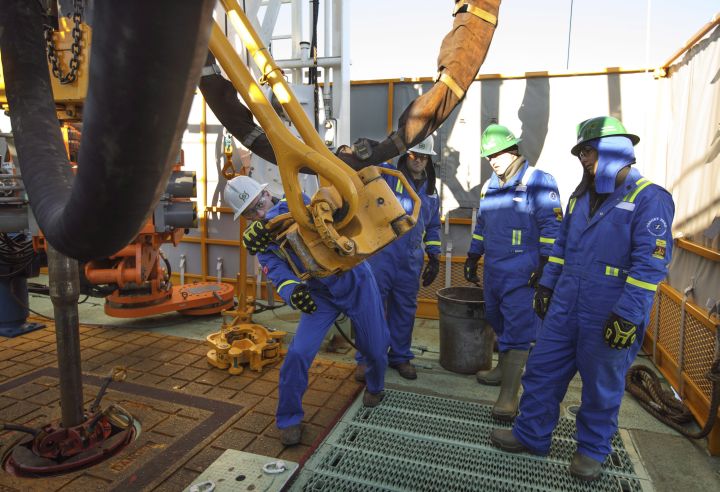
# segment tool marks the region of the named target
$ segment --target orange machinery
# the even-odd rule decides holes
[[[196,196],[196,182],[195,173],[181,170],[185,161],[181,150],[178,161],[174,167],[166,190],[151,216],[131,243],[110,257],[89,262],[84,265],[84,277],[91,286],[109,286],[102,291],[114,290],[106,298],[105,313],[112,317],[127,318],[150,316],[175,311],[190,315],[204,315],[218,313],[233,306],[234,288],[231,284],[214,282],[200,282],[173,286],[170,280],[170,266],[160,249],[163,244],[177,245],[187,229],[197,227],[197,217],[196,204],[189,199]],[[77,154],[77,138],[72,128],[66,124],[63,131],[70,157]],[[45,250],[45,239],[40,232],[33,240],[36,251]]]

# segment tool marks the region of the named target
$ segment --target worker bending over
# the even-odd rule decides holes
[[[291,343],[280,371],[278,407],[276,413],[276,425],[280,430],[281,442],[289,447],[301,441],[303,415],[302,398],[308,386],[308,370],[328,330],[340,313],[344,313],[353,321],[356,331],[356,344],[367,359],[366,387],[362,403],[368,407],[378,406],[384,396],[384,375],[387,363],[388,332],[378,287],[369,265],[365,261],[347,272],[319,279],[312,278],[302,283],[293,272],[277,245],[267,240],[267,232],[259,221],[271,219],[288,211],[287,201],[271,197],[265,186],[246,176],[240,176],[228,181],[223,195],[235,212],[234,220],[241,215],[250,221],[255,221],[244,235],[244,241],[256,252],[264,272],[277,288],[277,292],[289,306],[302,311],[296,333]],[[291,259],[295,265],[302,265],[298,257],[290,251]],[[309,203],[309,199],[303,195],[304,202]]]
[[[492,411],[494,417],[503,420],[512,420],[517,412],[520,381],[530,347],[535,340],[541,322],[532,309],[533,287],[548,259],[562,220],[562,211],[556,181],[550,174],[537,170],[518,152],[519,140],[505,126],[490,124],[481,136],[481,155],[489,160],[494,172],[482,187],[475,228],[464,269],[465,280],[478,283],[477,266],[481,256],[485,254],[483,286],[487,320],[497,335],[499,354],[498,363],[493,370],[477,372],[476,378],[482,385],[501,385],[501,390]]]
[[[506,451],[548,454],[551,444],[551,436],[559,417],[559,406],[565,395],[569,383],[578,370],[582,379],[582,401],[576,418],[578,447],[570,465],[570,473],[581,480],[594,480],[599,477],[603,463],[611,450],[611,440],[618,427],[618,414],[625,387],[625,376],[640,347],[657,285],[666,275],[671,253],[674,206],[671,195],[663,188],[648,181],[631,165],[636,163],[633,146],[639,142],[638,136],[627,133],[621,122],[613,117],[602,116],[586,120],[578,126],[577,143],[570,152],[579,158],[584,171],[583,179],[570,198],[560,233],[536,291],[534,305],[536,311],[544,320],[542,330],[528,362],[523,381],[524,392],[520,404],[520,413],[512,430],[496,429],[490,434],[493,444]]]
[[[421,208],[416,225],[408,232],[373,256],[368,260],[375,276],[385,308],[387,322],[390,334],[389,366],[397,370],[404,379],[417,379],[416,369],[410,361],[414,356],[410,349],[417,305],[417,298],[424,259],[423,250],[428,254],[428,263],[422,275],[422,286],[428,286],[433,282],[439,272],[440,236],[439,201],[435,187],[435,171],[431,156],[436,155],[433,149],[433,137],[429,136],[398,159],[397,169],[403,173],[421,200]],[[408,214],[412,214],[413,202],[408,191],[396,176],[382,174]],[[367,366],[362,353],[357,352],[355,357],[358,362],[355,374],[356,381],[364,381]],[[387,163],[381,167],[396,168]]]

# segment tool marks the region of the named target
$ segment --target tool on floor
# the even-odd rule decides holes
[[[263,367],[280,359],[282,355],[282,339],[288,334],[283,331],[271,331],[261,325],[249,323],[236,324],[234,321],[228,324],[223,324],[221,331],[210,334],[206,338],[212,349],[207,352],[207,359],[210,364],[221,369],[227,369],[230,374],[237,375],[242,373],[245,365],[249,365],[250,369],[256,371],[261,371]]]

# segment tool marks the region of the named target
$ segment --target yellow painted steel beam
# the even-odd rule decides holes
[[[362,184],[354,171],[348,166],[334,156],[332,160],[326,156],[324,152],[319,152],[297,139],[281,121],[250,72],[239,57],[217,24],[213,23],[210,41],[210,48],[247,105],[265,131],[276,155],[288,205],[293,217],[300,226],[310,230],[314,230],[313,222],[303,203],[298,175],[301,168],[308,167],[328,180],[338,191],[348,207],[348,213],[343,221],[339,222],[336,227],[340,228],[352,219],[358,208],[358,190]],[[302,114],[300,120],[304,119],[309,124],[306,115],[291,92],[284,91],[288,107],[296,106]],[[269,59],[265,54],[265,49],[256,48],[254,57],[262,62]],[[290,115],[294,122],[294,109]],[[315,131],[316,138],[324,146]],[[250,41],[256,43],[251,35]],[[280,82],[276,87],[282,87]]]

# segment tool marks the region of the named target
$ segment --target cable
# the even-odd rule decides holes
[[[568,34],[567,49],[566,66],[566,70],[569,69],[570,50],[571,42],[572,25],[573,11],[573,5],[574,1],[572,0],[570,2],[570,10],[569,23]]]
[[[707,379],[712,382],[711,402],[709,408],[709,415],[703,428],[698,433],[692,433],[682,425],[692,421],[692,415],[686,406],[675,398],[671,391],[662,389],[659,378],[652,370],[645,366],[637,365],[631,367],[626,376],[626,390],[637,399],[641,406],[659,420],[680,433],[684,436],[693,439],[700,439],[706,437],[711,431],[715,422],[720,401],[720,358],[716,358],[706,375]]]
[[[337,330],[341,335],[356,351],[360,352],[360,351],[350,338],[346,335],[340,326],[338,322],[339,319],[339,321],[343,321],[345,317],[344,315],[334,322],[334,325]]]

